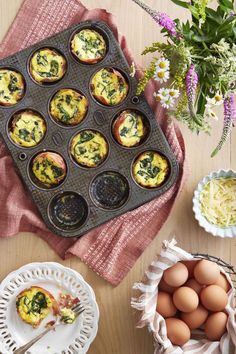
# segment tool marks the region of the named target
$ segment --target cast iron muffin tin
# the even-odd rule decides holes
[[[139,97],[135,96],[137,80],[129,75],[129,66],[110,28],[104,22],[86,21],[73,26],[58,34],[0,61],[0,68],[10,68],[23,74],[26,86],[24,98],[13,106],[7,107],[0,106],[0,128],[1,134],[12,156],[20,174],[42,216],[45,223],[54,233],[66,237],[79,237],[89,230],[117,216],[135,208],[161,195],[172,186],[178,176],[178,164],[152,112],[143,95]],[[50,101],[57,91],[64,88],[72,88],[83,94],[88,100],[88,110],[86,116],[81,123],[75,126],[63,126],[52,119],[49,112],[49,105]],[[70,143],[74,136],[79,132],[86,129],[98,131],[105,137],[109,145],[107,158],[95,168],[86,168],[77,164],[70,155]],[[90,82],[92,77],[100,68],[111,67],[120,71],[127,81],[129,88],[128,95],[118,106],[105,106],[96,101],[91,93]],[[25,109],[34,110],[45,118],[47,130],[43,140],[36,146],[32,148],[26,148],[18,146],[11,140],[9,133],[9,125],[14,114]],[[165,183],[158,188],[151,189],[143,188],[134,181],[132,174],[132,165],[138,155],[145,151],[157,151],[166,157],[169,162],[169,173]],[[30,58],[34,52],[41,48],[53,48],[64,55],[67,62],[67,69],[63,78],[58,82],[51,84],[38,84],[31,78],[28,67]],[[112,134],[112,124],[119,113],[126,109],[139,111],[143,115],[148,123],[148,135],[141,145],[131,148],[124,147],[117,143]],[[60,185],[48,189],[37,183],[32,175],[31,167],[33,158],[39,153],[44,151],[56,152],[64,158],[67,169],[67,176]],[[103,60],[95,64],[87,64],[79,62],[71,53],[70,44],[73,35],[85,28],[94,29],[104,37],[107,45],[107,52]]]

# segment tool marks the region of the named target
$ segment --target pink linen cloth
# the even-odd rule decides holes
[[[0,220],[0,237],[10,237],[21,231],[34,232],[41,237],[64,259],[73,255],[77,256],[98,274],[112,284],[117,285],[124,278],[135,262],[155,236],[167,218],[183,181],[185,156],[184,142],[179,129],[174,123],[169,121],[164,110],[153,100],[154,85],[152,82],[145,91],[146,97],[154,112],[179,163],[180,169],[178,181],[162,196],[138,208],[112,220],[90,231],[84,236],[79,239],[74,238],[68,239],[57,236],[47,229],[29,195],[15,171],[12,160],[3,143],[0,143],[0,201],[1,205]],[[90,10],[86,9],[79,0],[25,0],[0,47],[0,59],[8,56],[64,29],[71,25],[81,21],[95,19],[104,21],[111,27],[129,63],[134,60],[129,50],[124,36],[119,35],[113,16],[105,10],[100,9]]]

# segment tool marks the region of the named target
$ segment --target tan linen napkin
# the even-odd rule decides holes
[[[91,231],[81,238],[66,239],[55,235],[47,229],[40,217],[27,191],[15,172],[12,159],[1,142],[0,147],[0,201],[1,205],[0,220],[0,237],[10,237],[21,231],[31,231],[38,234],[63,258],[73,255],[77,256],[98,274],[114,285],[118,284],[124,277],[147,246],[155,236],[169,215],[182,181],[185,157],[184,141],[178,127],[173,123],[169,122],[165,113],[160,106],[155,103],[153,99],[154,84],[150,84],[146,91],[146,96],[153,109],[167,139],[179,163],[180,169],[179,178],[175,185],[162,196]],[[90,19],[104,20],[113,30],[129,63],[133,61],[124,36],[119,35],[113,16],[104,9],[87,10],[79,0],[25,0],[0,47],[0,57],[2,58],[14,53],[62,30],[73,24]]]
[[[161,254],[151,264],[145,274],[145,277],[142,283],[136,283],[133,288],[142,291],[140,297],[132,299],[131,303],[132,307],[142,312],[137,327],[141,327],[148,326],[149,330],[153,333],[155,348],[154,354],[180,354],[184,353],[193,354],[233,354],[236,343],[236,311],[234,299],[235,291],[233,284],[228,274],[225,273],[225,269],[220,267],[221,272],[226,276],[231,286],[231,289],[228,293],[229,300],[226,309],[228,315],[227,330],[228,332],[218,341],[213,342],[206,339],[203,331],[198,330],[192,331],[192,337],[185,345],[181,347],[173,345],[167,337],[166,325],[163,317],[158,313],[156,311],[158,291],[158,285],[162,276],[164,271],[179,261],[184,261],[193,259],[193,256],[182,249],[176,246],[176,242],[173,238],[171,241],[163,241]]]

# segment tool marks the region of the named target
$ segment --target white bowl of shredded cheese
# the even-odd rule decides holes
[[[236,171],[230,170],[218,170],[220,171],[213,172],[200,181],[194,193],[193,202],[193,210],[196,218],[200,225],[208,232],[215,236],[224,237],[236,237]]]

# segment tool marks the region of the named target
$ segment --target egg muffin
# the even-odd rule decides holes
[[[138,145],[142,142],[146,135],[147,131],[146,127],[144,123],[144,119],[142,115],[136,111],[130,110],[125,110],[116,118],[113,124],[112,129],[113,134],[117,142],[121,145],[127,147],[133,147]]]
[[[79,32],[75,34],[71,42],[71,49],[74,56],[84,63],[90,64],[94,64],[99,62],[105,57],[107,49],[105,40],[97,31],[89,29],[84,29]]]
[[[14,115],[10,124],[9,133],[11,138],[17,145],[28,148],[29,147],[33,147],[39,144],[44,137],[46,132],[46,124],[44,118],[38,113],[34,111],[30,110],[24,110],[26,111],[21,111],[15,114]]]
[[[101,103],[108,106],[113,106],[118,104],[122,102],[127,96],[129,87],[125,79],[120,72],[112,68],[104,68],[96,72],[91,81],[91,91],[94,97]]]
[[[62,55],[54,49],[46,48],[42,48],[34,53],[30,60],[29,70],[32,77],[35,81],[42,84],[45,83],[51,83],[56,82],[61,79],[65,74],[67,65],[66,60],[63,55]]]
[[[30,325],[35,328],[39,326],[43,319],[47,317],[51,310],[53,310],[54,314],[58,312],[57,302],[51,293],[41,287],[35,286],[30,287],[32,288],[26,289],[19,293],[16,299],[16,308],[19,315],[22,320]]]
[[[41,182],[42,185],[48,188],[54,187],[58,185],[65,179],[67,171],[66,165],[64,160],[59,154],[51,152],[41,152],[33,159],[31,168],[34,175],[37,181]]]
[[[9,106],[14,105],[22,99],[24,95],[25,91],[25,82],[23,77],[21,73],[14,71],[10,69],[0,69],[0,105],[5,106]]]
[[[90,130],[84,130],[74,136],[72,140],[70,150],[72,156],[77,163],[83,166],[90,167],[96,167],[104,161],[107,156],[108,152],[108,144],[105,138],[99,132]]]
[[[70,126],[79,124],[85,117],[87,112],[88,106],[88,101],[86,97],[78,92],[72,89],[61,89],[55,94],[50,103],[50,113],[53,119],[58,122],[64,125],[68,125]]]
[[[133,176],[136,182],[140,185],[147,188],[155,188],[161,186],[166,180],[168,176],[169,172],[169,164],[166,158],[160,154],[156,152],[152,151],[147,151],[140,154],[133,164]]]

